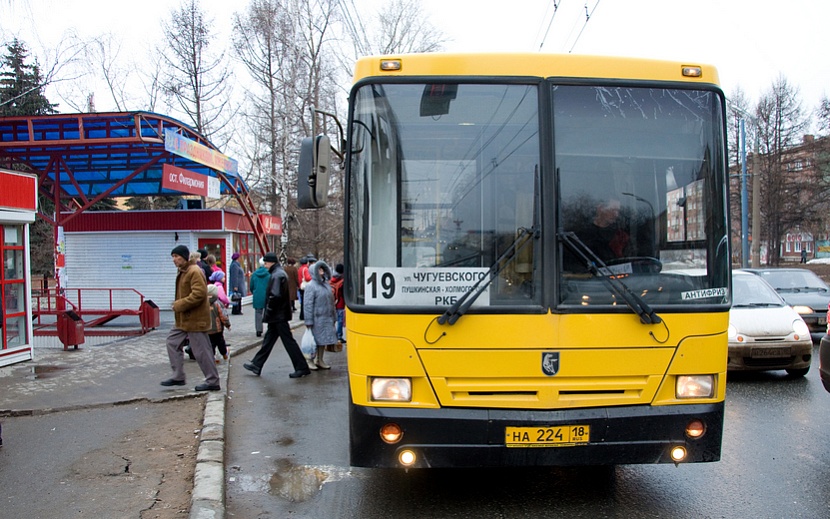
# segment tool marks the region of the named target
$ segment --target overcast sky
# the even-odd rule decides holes
[[[822,96],[830,94],[830,61],[825,54],[830,45],[830,0],[558,0],[554,19],[554,0],[422,0],[423,12],[451,41],[446,44],[447,51],[514,51],[537,52],[547,52],[633,56],[705,63],[717,66],[724,91],[729,96],[739,85],[753,103],[780,74],[800,90],[805,109],[813,110]],[[124,56],[145,54],[149,45],[160,37],[159,20],[168,18],[175,0],[0,0],[0,39],[4,42],[17,35],[38,55],[55,44],[72,29],[85,38],[109,32],[124,37]],[[205,10],[214,20],[223,40],[229,40],[230,14],[246,6],[245,0],[201,0]],[[366,21],[383,0],[353,0]],[[99,111],[114,108],[101,105],[107,96],[99,94]],[[586,24],[586,10],[592,14]]]

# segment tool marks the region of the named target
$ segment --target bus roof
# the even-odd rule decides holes
[[[424,53],[381,56],[360,57],[355,66],[354,82],[370,77],[397,77],[408,76],[485,77],[497,76],[514,77],[559,77],[672,81],[719,84],[717,71],[714,66],[691,62],[678,62],[633,58],[563,54],[525,53],[478,53],[462,54],[440,53]],[[683,70],[699,68],[700,74],[696,77],[686,75]],[[382,70],[383,63],[392,69]]]

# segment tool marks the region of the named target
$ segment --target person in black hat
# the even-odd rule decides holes
[[[259,376],[277,340],[281,339],[284,347],[292,362],[294,370],[288,377],[299,378],[310,374],[308,363],[303,355],[299,345],[294,338],[290,326],[292,313],[287,275],[280,265],[276,254],[268,251],[263,258],[264,264],[271,274],[266,295],[266,302],[262,318],[267,327],[261,347],[252,360],[243,364],[244,368]]]
[[[197,264],[198,256],[195,252],[191,258],[188,248],[183,245],[178,245],[171,252],[171,258],[177,269],[175,294],[172,309],[176,319],[167,336],[166,345],[172,371],[172,377],[161,382],[161,386],[185,386],[185,373],[183,367],[184,360],[182,351],[185,340],[189,339],[191,350],[205,377],[205,382],[195,387],[195,391],[217,391],[221,389],[211,345],[207,333],[211,327],[210,305],[208,300],[206,280]]]

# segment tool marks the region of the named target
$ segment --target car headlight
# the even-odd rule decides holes
[[[676,398],[711,398],[714,394],[714,375],[685,375],[683,376],[678,376],[676,380]]]
[[[808,337],[810,333],[809,329],[805,322],[801,319],[793,320],[793,330],[795,334],[801,337]]]
[[[372,400],[377,401],[387,401],[410,402],[412,397],[411,384],[411,379],[407,378],[371,378],[371,392]]]
[[[728,332],[728,339],[730,340],[734,340],[737,336],[737,329],[734,325],[730,324],[729,324],[727,332]]]
[[[802,305],[795,305],[797,306],[793,306],[793,308],[798,314],[803,315],[807,315],[812,314],[814,313],[813,309],[808,306]]]

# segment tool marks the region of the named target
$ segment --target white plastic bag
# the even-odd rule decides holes
[[[301,349],[304,356],[308,359],[314,359],[316,356],[316,343],[312,331],[309,329],[307,327],[301,340]]]

